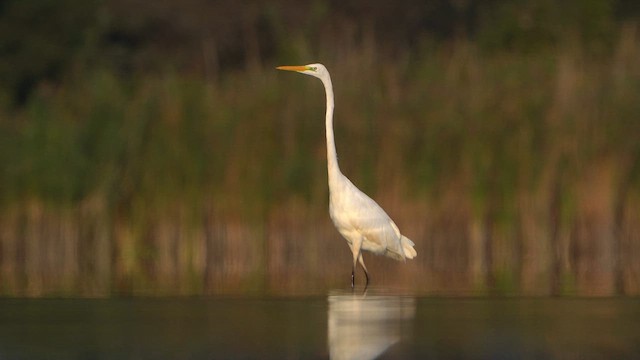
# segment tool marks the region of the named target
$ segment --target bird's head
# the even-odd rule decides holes
[[[317,63],[305,65],[297,66],[281,66],[277,67],[278,70],[293,71],[312,76],[322,79],[328,76],[328,71],[324,65]]]

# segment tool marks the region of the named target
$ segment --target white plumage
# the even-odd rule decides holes
[[[380,255],[384,255],[397,260],[413,259],[417,254],[412,241],[401,234],[397,226],[380,206],[373,200],[361,191],[340,171],[337,160],[333,129],[333,120],[334,98],[331,77],[323,64],[310,64],[302,66],[279,66],[280,70],[294,71],[319,78],[325,87],[326,97],[326,127],[328,178],[330,197],[330,216],[337,229],[346,240],[353,254],[352,288],[355,282],[355,269],[359,261],[365,273],[367,286],[369,281],[368,271],[362,257],[362,249]]]

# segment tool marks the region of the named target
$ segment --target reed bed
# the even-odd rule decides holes
[[[125,78],[107,70],[78,71],[58,87],[43,85],[22,111],[3,110],[0,116],[0,164],[0,292],[7,296],[71,296],[319,293],[349,284],[350,253],[328,218],[322,87],[316,81],[279,73],[269,68],[225,74],[215,81],[171,72]],[[459,42],[391,58],[376,57],[375,44],[369,43],[346,52],[318,54],[332,72],[336,94],[336,140],[342,171],[386,209],[406,235],[415,241],[419,257],[404,264],[376,257],[365,257],[375,285],[430,294],[465,295],[640,295],[640,184],[640,43],[637,26],[624,27],[610,55],[593,55],[573,45],[532,54],[480,51],[473,43]],[[296,53],[303,58],[305,45]]]

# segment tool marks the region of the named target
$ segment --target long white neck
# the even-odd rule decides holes
[[[333,185],[337,182],[340,174],[341,174],[338,163],[334,137],[333,124],[334,97],[331,79],[329,75],[321,79],[324,85],[326,94],[326,120],[325,124],[326,128],[327,158],[329,188],[331,189]]]

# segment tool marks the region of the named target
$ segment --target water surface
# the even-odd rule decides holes
[[[640,300],[628,298],[583,299],[577,298],[426,298],[369,291],[365,294],[334,290],[325,296],[288,298],[230,297],[220,298],[44,299],[38,300],[0,299],[0,359],[210,359],[214,358],[271,359],[323,358],[356,359],[455,358],[459,359],[544,358],[603,359],[640,358]]]

